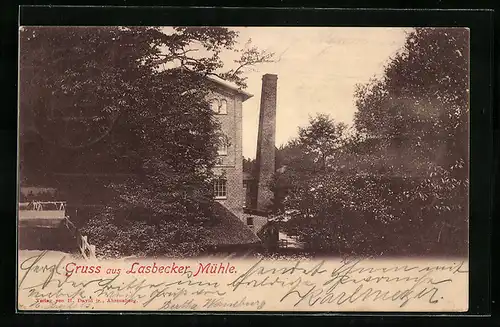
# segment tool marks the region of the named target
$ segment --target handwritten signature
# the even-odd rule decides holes
[[[263,310],[270,304],[290,308],[303,307],[312,308],[323,305],[336,306],[358,303],[392,302],[397,307],[403,308],[413,301],[423,301],[434,306],[446,297],[445,286],[454,282],[455,277],[467,273],[464,261],[445,265],[372,265],[367,259],[348,258],[341,261],[333,261],[306,262],[301,260],[279,265],[260,259],[243,272],[235,274],[235,278],[225,283],[216,276],[210,276],[202,280],[194,278],[192,272],[187,271],[177,276],[163,277],[152,279],[148,276],[119,273],[103,277],[83,279],[79,276],[65,274],[63,267],[66,257],[62,256],[55,262],[45,258],[46,251],[25,259],[20,263],[18,289],[23,307],[42,309],[91,309],[104,302],[126,308],[131,306],[159,310]],[[272,294],[271,298],[266,294]]]

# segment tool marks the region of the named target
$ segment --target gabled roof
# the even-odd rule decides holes
[[[238,86],[219,77],[210,75],[206,77],[211,81],[224,88],[229,90],[242,96],[244,102],[250,98],[254,96],[253,95],[249,93],[242,90]]]

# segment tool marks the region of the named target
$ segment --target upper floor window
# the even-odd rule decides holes
[[[219,114],[227,114],[227,101],[224,99],[220,101]]]
[[[224,99],[220,100],[216,99],[212,99],[210,103],[211,109],[214,113],[224,115],[228,114],[227,113],[227,100]]]
[[[218,155],[227,155],[228,153],[228,147],[231,145],[227,136],[224,135],[219,138],[218,153]]]
[[[223,139],[222,138],[219,144],[218,151],[218,155],[227,155],[228,153],[228,146],[227,142]]]
[[[211,109],[214,113],[218,113],[219,111],[219,101],[216,99],[212,99],[210,103]]]

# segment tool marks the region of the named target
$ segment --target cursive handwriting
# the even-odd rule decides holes
[[[414,302],[414,308],[424,304],[435,306],[450,300],[449,290],[464,285],[458,284],[468,272],[464,261],[433,265],[415,261],[410,264],[399,264],[397,260],[384,262],[373,260],[354,258],[313,261],[298,260],[277,262],[260,259],[253,263],[245,262],[245,267],[227,264],[189,263],[200,271],[196,274],[189,270],[172,274],[152,274],[145,272],[127,273],[127,269],[111,268],[116,274],[106,274],[107,269],[102,269],[100,274],[67,274],[65,270],[65,256],[48,259],[45,251],[21,261],[18,288],[21,307],[31,310],[69,309],[88,310],[103,308],[163,310],[197,310],[201,311],[226,310],[265,310],[269,308],[281,310],[296,308],[303,310],[335,310],[342,306],[368,308],[375,311],[384,302],[391,308],[405,308]],[[128,267],[149,267],[159,269],[160,264],[145,265],[139,262]],[[218,274],[218,270],[229,273],[225,279]]]
[[[289,266],[278,268],[270,268],[262,265],[263,260],[261,259],[249,269],[230,283],[227,286],[231,286],[233,291],[235,291],[242,285],[254,287],[267,286],[272,286],[276,284],[283,286],[287,286],[302,282],[300,278],[292,282],[280,279],[279,276],[294,275],[294,274],[299,275],[314,276],[324,274],[328,271],[322,268],[325,262],[324,260],[312,267],[307,269],[303,267],[300,267],[301,261],[297,261]],[[274,279],[269,276],[277,276]],[[257,278],[250,279],[253,276]]]
[[[42,284],[42,288],[46,287],[55,274],[60,275],[64,273],[60,271],[60,269],[66,257],[64,256],[61,257],[57,264],[41,264],[40,262],[45,255],[46,255],[47,251],[44,251],[39,254],[28,258],[21,262],[19,269],[24,272],[19,281],[18,287],[19,289],[29,274],[35,273],[37,274],[42,273],[49,272],[47,277]]]

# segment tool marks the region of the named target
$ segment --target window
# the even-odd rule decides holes
[[[216,199],[226,199],[227,197],[227,190],[226,185],[227,181],[224,179],[218,179],[214,181],[214,195]]]
[[[217,114],[226,115],[227,113],[227,101],[224,99],[220,100],[220,101],[217,99],[212,99],[210,102],[210,106],[212,111]]]
[[[219,139],[218,155],[227,155],[228,153],[229,141],[227,137],[225,136],[221,136]]]
[[[221,99],[219,110],[219,114],[225,114],[223,115],[227,114],[227,101],[223,99],[222,101]]]
[[[218,155],[227,155],[228,153],[228,147],[226,143],[221,143],[219,146],[218,151]]]
[[[249,226],[253,226],[254,224],[253,217],[247,217],[247,225]]]
[[[213,112],[218,113],[219,111],[219,101],[216,99],[212,99],[210,103],[211,108]]]

